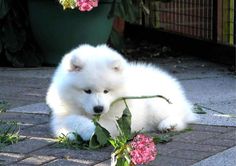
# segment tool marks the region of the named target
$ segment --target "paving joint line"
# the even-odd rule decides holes
[[[41,164],[38,165],[44,165],[49,163],[53,161],[55,161],[60,158],[54,156],[52,157],[56,157],[55,158],[48,161],[44,162]]]
[[[185,78],[181,78],[183,79],[179,78],[178,80],[183,81],[196,80],[202,80],[207,79],[218,78],[222,78],[222,76],[210,76],[206,77],[199,77]]]

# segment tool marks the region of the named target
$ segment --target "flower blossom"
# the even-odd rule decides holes
[[[81,11],[89,11],[93,9],[93,8],[98,6],[98,1],[100,0],[76,0],[76,5],[79,9]]]
[[[145,164],[151,161],[155,160],[155,158],[157,154],[157,150],[154,141],[153,143],[153,139],[143,134],[137,134],[139,135],[135,136],[133,140],[130,144],[130,145],[132,149],[130,152],[131,160],[135,165],[140,164]]]

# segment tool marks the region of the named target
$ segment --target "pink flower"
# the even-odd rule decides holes
[[[155,160],[155,158],[157,154],[157,150],[152,138],[149,137],[143,134],[137,134],[139,135],[135,136],[133,140],[130,144],[130,145],[132,149],[130,152],[131,160],[135,165],[138,164],[145,164],[151,161]]]
[[[89,11],[93,9],[93,8],[98,6],[98,1],[100,0],[76,0],[76,5],[79,9],[81,11]]]

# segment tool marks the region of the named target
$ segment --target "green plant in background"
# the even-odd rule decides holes
[[[6,111],[9,107],[9,103],[5,101],[0,101],[0,114],[2,112],[6,112]]]
[[[0,149],[5,146],[15,143],[19,141],[19,136],[18,131],[19,133],[19,127],[17,123],[18,122],[12,121],[8,122],[6,121],[0,120]],[[0,115],[1,117],[1,113],[6,112],[6,111],[9,107],[9,103],[5,101],[0,101]]]
[[[7,62],[16,67],[22,67],[37,66],[41,65],[42,60],[43,59],[36,54],[36,48],[30,34],[30,29],[28,21],[28,17],[26,7],[26,0],[0,0],[0,57],[0,62],[5,63]]]
[[[0,65],[8,63],[16,67],[24,67],[39,66],[43,61],[43,57],[37,54],[38,53],[36,45],[32,37],[28,19],[26,0],[0,0],[0,61]],[[143,0],[113,0],[110,11],[107,17],[118,17],[122,18],[126,22],[134,23],[138,17],[140,13],[140,9],[146,13],[149,13],[149,9],[145,5]],[[124,43],[121,35],[114,29],[113,29],[110,36],[110,40],[114,47],[118,50],[122,50]],[[171,0],[151,0],[156,1],[167,2]],[[77,2],[76,0],[68,0],[70,1]],[[55,1],[55,5],[57,5],[58,1]],[[60,0],[65,1],[67,0]]]
[[[137,20],[140,14],[140,12],[145,14],[149,14],[150,13],[149,8],[145,5],[144,0],[111,0],[112,3],[110,11],[108,15],[108,18],[116,17],[120,18],[124,21],[131,23],[135,23]],[[70,8],[71,9],[79,10],[83,12],[87,12],[91,11],[95,7],[99,7],[99,1],[97,0],[90,0],[86,1],[80,0],[59,0],[64,9]],[[124,48],[124,44],[123,37],[119,32],[117,32],[115,28],[113,28],[110,37],[110,41],[113,46],[114,47],[119,51],[120,51]],[[152,1],[168,2],[172,0],[149,0]]]
[[[145,4],[144,0],[114,0],[113,3],[115,5],[113,5],[109,14],[109,17],[113,17],[113,16],[121,18],[126,22],[130,23],[134,23],[137,22],[138,18],[139,16],[140,18],[140,13],[142,16],[142,13],[150,15],[150,10]],[[113,45],[118,51],[122,52],[122,50],[124,47],[124,40],[122,35],[113,28],[111,33],[110,40]],[[173,0],[148,0],[154,2],[154,1],[165,2],[169,2]],[[115,3],[118,2],[120,3]]]
[[[19,133],[19,128],[18,124],[14,121],[7,122],[5,121],[0,120],[0,149],[5,146],[16,143],[20,140],[19,136],[18,131]]]

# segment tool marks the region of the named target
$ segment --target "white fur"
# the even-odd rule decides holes
[[[125,104],[121,101],[110,108],[110,103],[119,97],[130,96],[159,95],[163,95],[173,103],[171,104],[160,98],[128,100],[128,104],[132,115],[132,125],[131,127],[133,131],[142,130],[150,131],[155,129],[166,130],[174,127],[177,131],[185,128],[187,123],[195,121],[196,117],[192,112],[192,104],[187,100],[181,87],[177,80],[158,68],[151,65],[138,63],[128,63],[120,54],[104,45],[95,47],[88,45],[82,45],[66,55],[65,55],[55,73],[47,94],[47,103],[52,110],[52,115],[51,126],[54,133],[57,136],[64,134],[66,135],[71,132],[77,132],[84,140],[88,140],[94,132],[95,126],[91,120],[94,114],[93,106],[103,106],[104,108],[99,123],[107,129],[114,136],[118,134],[114,121],[121,116]],[[93,92],[90,95],[83,91],[89,89]],[[69,134],[68,137],[73,140],[73,135]],[[108,90],[108,93],[104,93],[104,90]]]

